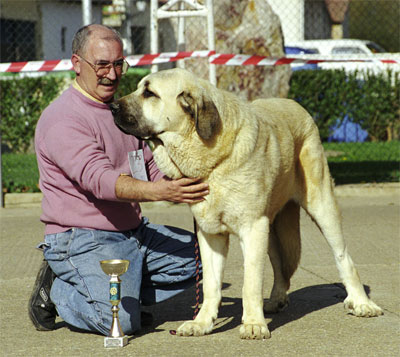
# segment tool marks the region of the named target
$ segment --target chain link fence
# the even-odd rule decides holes
[[[395,0],[244,0],[214,0],[215,23],[227,28],[234,28],[242,19],[247,7],[253,8],[260,22],[271,22],[270,10],[278,16],[286,43],[294,43],[305,40],[320,39],[328,39],[337,36],[345,38],[369,40],[376,43],[388,52],[400,52],[400,2]],[[72,37],[78,28],[82,26],[82,1],[72,0],[2,0],[0,4],[1,28],[1,62],[41,60],[51,60],[63,58],[70,58]],[[92,0],[92,22],[106,24],[118,28],[126,40],[126,54],[142,54],[150,52],[150,0]],[[161,20],[160,31],[160,51],[177,51],[177,41],[174,30],[175,21]],[[192,36],[190,46],[199,50],[204,48],[202,40],[199,36]],[[186,26],[187,32],[201,24],[204,20],[188,18]],[[263,36],[261,25],[256,31]],[[167,1],[159,1],[160,6]]]
[[[215,43],[217,53],[240,54],[280,57],[305,54],[346,59],[362,58],[399,59],[400,47],[400,0],[214,0]],[[320,109],[330,112],[329,133],[323,136],[323,140],[331,142],[366,141],[395,141],[393,153],[383,159],[390,162],[398,168],[399,158],[400,113],[399,104],[399,78],[395,76],[400,70],[400,64],[389,65],[380,61],[366,62],[317,63],[305,65],[259,66],[217,66],[217,87],[235,92],[246,100],[274,96],[294,98],[307,108],[317,121],[324,117]],[[1,44],[0,63],[11,62],[67,59],[71,58],[71,44],[73,35],[83,25],[82,1],[68,0],[1,0],[0,5]],[[94,0],[90,2],[92,22],[106,24],[119,30],[123,37],[126,55],[150,54],[150,0]],[[159,52],[207,50],[206,19],[187,17],[185,21],[185,45],[178,45],[178,23],[176,19],[162,19],[159,23]],[[327,89],[332,86],[338,88],[345,85],[324,82],[337,81],[336,77],[327,77],[321,74],[332,69],[341,69],[355,81],[349,95],[336,105],[328,101],[329,97],[343,95]],[[208,78],[208,58],[184,60],[186,68],[203,77]],[[363,122],[355,120],[355,112],[362,116],[369,116],[374,123],[384,118],[379,135],[368,131],[371,126],[365,117]],[[317,102],[302,98],[302,90],[320,97]],[[190,4],[196,0],[177,1],[174,10],[181,6],[190,9]],[[373,102],[366,100],[366,91],[379,100]],[[1,80],[8,80],[15,75],[0,73]],[[159,69],[174,67],[176,63],[162,64]],[[6,144],[5,129],[3,124],[3,144]],[[299,69],[309,69],[306,75],[300,73]],[[351,81],[345,75],[344,80],[347,87]],[[158,5],[163,6],[168,0],[159,0]],[[379,99],[385,97],[385,109]],[[373,85],[364,85],[370,78]]]

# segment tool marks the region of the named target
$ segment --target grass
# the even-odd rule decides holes
[[[333,153],[334,156],[328,157],[328,162],[332,176],[337,184],[377,182],[400,182],[400,141],[392,141],[390,142],[377,142],[355,143],[323,143],[324,147],[327,153]]]
[[[331,172],[336,184],[379,182],[400,182],[400,141],[392,141],[390,142],[344,143],[323,143],[324,147],[328,154],[328,162]],[[2,156],[2,167],[3,193],[32,192],[39,192],[38,182],[39,178],[36,157],[34,154],[20,154],[4,153]]]
[[[34,154],[22,154],[4,153],[2,156],[2,185],[3,193],[39,192],[40,192],[38,185],[39,179],[39,174],[37,166],[36,155]]]

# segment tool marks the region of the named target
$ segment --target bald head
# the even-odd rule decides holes
[[[95,40],[115,41],[119,43],[123,48],[123,43],[120,35],[116,30],[110,27],[104,25],[96,24],[92,24],[83,27],[78,30],[74,37],[72,44],[72,53],[81,55],[85,53],[89,40],[97,39]]]

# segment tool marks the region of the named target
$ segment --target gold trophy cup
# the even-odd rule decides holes
[[[123,332],[121,328],[118,316],[118,312],[119,310],[118,305],[120,301],[121,297],[121,281],[119,276],[125,273],[129,266],[129,260],[112,259],[110,260],[106,260],[100,261],[100,265],[105,274],[110,275],[110,301],[112,305],[111,312],[112,310],[113,316],[112,325],[108,336],[104,338],[104,347],[124,347],[128,342],[128,338]]]

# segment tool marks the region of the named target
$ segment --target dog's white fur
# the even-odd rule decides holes
[[[267,312],[276,312],[287,304],[287,290],[300,258],[300,240],[299,217],[300,206],[305,209],[317,224],[332,249],[340,275],[348,294],[344,304],[349,312],[357,316],[378,316],[383,311],[367,297],[343,239],[340,216],[333,192],[331,178],[317,128],[309,114],[294,101],[283,99],[261,99],[250,103],[239,100],[235,95],[220,90],[180,68],[149,75],[140,82],[137,91],[119,100],[114,108],[115,122],[126,132],[151,140],[154,145],[154,157],[159,168],[171,178],[198,177],[209,183],[210,192],[204,201],[190,205],[199,228],[198,235],[203,267],[203,283],[204,301],[196,320],[184,322],[177,330],[177,335],[204,335],[212,331],[221,300],[221,288],[229,238],[239,239],[244,258],[243,313],[240,337],[246,339],[262,339],[270,337],[263,311],[263,272],[268,253],[274,272],[274,283],[270,298],[264,307]]]

